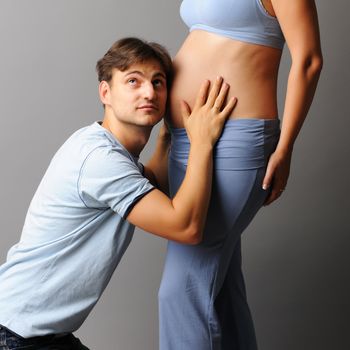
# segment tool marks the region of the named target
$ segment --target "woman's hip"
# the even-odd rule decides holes
[[[235,170],[248,170],[261,168],[266,166],[268,158],[275,148],[278,141],[280,131],[278,119],[229,119],[226,123],[221,136],[215,146],[213,155],[215,171],[224,170],[224,171]],[[179,166],[187,166],[187,161],[190,148],[190,143],[185,129],[181,128],[171,128],[171,134],[172,138],[169,159],[170,164],[173,162],[179,163]],[[170,180],[172,175],[170,171]]]
[[[246,119],[240,119],[227,122],[220,138],[216,145],[214,153],[214,171],[210,205],[209,207],[202,245],[214,246],[223,244],[228,239],[233,240],[232,245],[252,219],[263,204],[268,193],[262,189],[262,184],[268,159],[270,155],[274,150],[277,144],[280,130],[278,120]],[[176,193],[181,184],[186,172],[187,161],[190,145],[185,129],[174,129],[172,133],[172,144],[169,159],[169,178],[170,190],[172,197]]]

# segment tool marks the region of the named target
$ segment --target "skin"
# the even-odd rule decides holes
[[[275,17],[276,15],[274,9],[272,5],[271,0],[261,0],[261,2],[266,10],[270,15]]]
[[[237,100],[233,98],[224,106],[229,88],[229,84],[223,83],[223,78],[217,78],[209,93],[209,81],[203,81],[192,110],[185,101],[181,101],[181,113],[191,144],[187,170],[184,180],[176,196],[171,199],[160,190],[156,188],[145,195],[134,205],[127,218],[128,221],[144,230],[167,239],[189,244],[196,244],[200,242],[207,212],[210,197],[212,177],[212,152],[216,141],[220,135],[225,121],[234,107]],[[134,64],[125,71],[114,69],[111,82],[102,81],[99,86],[99,93],[101,101],[105,107],[105,111],[102,126],[109,130],[129,152],[138,157],[149,138],[152,129],[162,118],[165,112],[167,95],[166,78],[161,66],[156,60]],[[145,168],[145,175],[156,185],[162,182],[158,178],[163,168],[158,166],[160,157],[164,156],[169,143],[160,137],[155,153]],[[164,126],[160,135],[167,135]]]
[[[165,106],[167,97],[166,76],[158,62],[151,61],[144,64],[140,63],[132,66],[124,72],[114,69],[111,82],[102,81],[99,85],[99,90],[100,98],[105,107],[105,111],[102,126],[109,130],[134,156],[138,156],[148,140],[153,127],[161,120],[165,112]]]
[[[212,79],[217,75],[221,75],[230,86],[228,97],[237,96],[238,100],[237,105],[228,118],[253,118],[272,119],[278,117],[277,100],[277,85],[278,71],[282,50],[265,46],[246,43],[199,30],[194,30],[188,36],[174,59],[175,75],[174,83],[170,95],[170,114],[169,123],[175,127],[183,127],[179,104],[180,100],[186,99],[191,107],[195,97],[195,93],[201,81],[205,78]],[[262,187],[270,193],[264,205],[269,205],[278,198],[286,187],[289,175],[293,148],[295,141],[309,109],[315,92],[322,65],[322,57],[316,8],[314,0],[262,0],[265,9],[279,21],[291,54],[292,62],[289,75],[282,121],[281,136],[275,152],[270,157]]]

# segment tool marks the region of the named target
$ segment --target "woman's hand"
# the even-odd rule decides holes
[[[292,152],[283,153],[276,150],[270,157],[268,163],[266,173],[263,182],[263,189],[271,191],[264,204],[265,205],[269,205],[281,196],[286,187],[289,175],[290,169],[291,160]]]
[[[235,97],[232,98],[225,104],[229,88],[228,83],[223,83],[223,78],[219,76],[208,94],[210,82],[207,80],[202,84],[198,94],[192,112],[189,106],[185,101],[182,101],[181,106],[182,115],[187,133],[191,143],[210,144],[210,146],[214,146],[221,133],[226,120],[231,113],[237,101]]]

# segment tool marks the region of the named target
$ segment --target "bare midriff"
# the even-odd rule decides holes
[[[266,46],[251,44],[238,41],[201,30],[194,30],[188,36],[174,59],[175,76],[170,95],[170,124],[174,127],[183,127],[180,103],[181,99],[186,101],[192,109],[199,89],[203,81],[207,79],[212,82],[220,75],[230,86],[228,98],[235,96],[238,101],[236,106],[229,118],[250,118],[273,119],[278,117],[277,102],[277,81],[278,71],[282,50]]]

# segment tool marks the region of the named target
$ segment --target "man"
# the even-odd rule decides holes
[[[78,329],[100,297],[118,263],[129,244],[136,226],[156,235],[186,243],[194,244],[200,241],[210,196],[213,146],[220,134],[225,120],[234,107],[235,101],[231,100],[223,107],[229,86],[218,79],[208,94],[209,81],[203,84],[192,113],[184,101],[182,108],[187,132],[191,141],[191,149],[186,176],[180,189],[174,198],[170,199],[155,186],[166,188],[165,163],[169,138],[163,126],[154,155],[145,167],[138,161],[138,157],[148,140],[152,129],[163,117],[166,107],[167,91],[171,81],[172,72],[171,59],[163,47],[154,43],[147,43],[135,38],[127,38],[116,42],[97,64],[100,99],[104,106],[104,117],[102,122],[97,122],[74,133],[62,146],[54,156],[30,204],[20,241],[10,249],[6,263],[0,267],[0,350],[22,347],[29,349],[88,349],[71,333]]]

